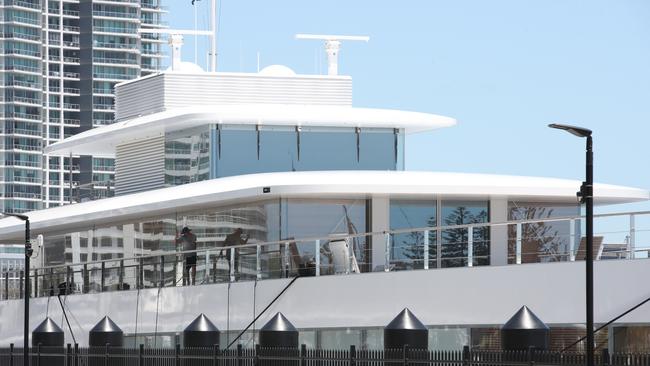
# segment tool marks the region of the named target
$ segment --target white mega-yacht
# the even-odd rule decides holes
[[[453,118],[418,112],[358,107],[352,104],[352,79],[331,68],[329,75],[301,75],[282,65],[269,66],[256,73],[205,72],[174,55],[172,69],[123,83],[116,88],[116,123],[84,132],[47,147],[46,154],[115,158],[115,180],[110,187],[115,196],[27,213],[36,245],[31,274],[31,329],[49,315],[66,330],[66,342],[88,343],[88,332],[103,316],[109,316],[125,333],[127,344],[173,347],[190,321],[203,312],[222,332],[222,346],[235,341],[250,347],[260,326],[280,310],[300,332],[300,343],[323,348],[382,348],[382,328],[404,308],[409,308],[429,329],[429,347],[437,350],[499,346],[499,328],[524,304],[551,328],[551,349],[563,349],[584,335],[584,221],[576,194],[581,181],[552,178],[415,171],[404,171],[405,135],[455,126]],[[650,277],[648,247],[643,245],[649,214],[645,212],[623,212],[597,216],[595,240],[595,322],[602,325],[646,299],[650,294],[643,281]],[[596,347],[620,351],[647,351],[650,334],[650,305],[643,305],[596,333]],[[0,290],[0,346],[22,341],[22,296],[3,275]],[[594,185],[597,206],[649,200],[648,190],[603,184]],[[15,218],[0,219],[0,243],[21,243],[25,224]],[[181,252],[178,237],[186,226],[197,238],[197,251]],[[186,269],[188,257],[196,255],[195,275]],[[259,320],[238,339],[234,339],[257,316]],[[66,309],[70,325],[65,325],[62,309]],[[54,296],[61,294],[63,307]]]

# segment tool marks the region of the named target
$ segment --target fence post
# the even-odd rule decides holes
[[[517,222],[516,227],[516,264],[521,264],[522,262],[522,224]]]
[[[175,351],[175,364],[176,366],[180,366],[180,344],[176,344]]]
[[[261,279],[262,278],[261,267],[261,247],[262,246],[258,245],[256,247],[256,275],[257,279]]]
[[[65,356],[65,365],[71,365],[72,363],[71,359],[72,355],[72,347],[70,343],[68,343],[66,347]]]
[[[356,349],[355,345],[351,345],[350,347],[349,354],[349,366],[355,366],[356,364]]]
[[[424,244],[423,253],[423,262],[424,260],[423,267],[425,269],[429,269],[429,237],[430,233],[429,230],[425,230],[423,234],[423,246]]]
[[[13,356],[14,350],[14,345],[12,342],[10,345],[10,353],[9,364],[10,366],[14,366],[14,354]]]
[[[40,342],[37,346],[37,356],[36,360],[37,360],[36,366],[40,366],[41,362],[41,344]],[[28,361],[26,360],[22,361],[25,363]]]
[[[144,260],[141,256],[139,259],[137,270],[137,280],[136,278],[137,284],[137,288],[140,289],[144,288],[143,268],[144,264]]]
[[[5,281],[4,283],[5,287],[5,300],[8,300],[9,298],[9,273],[7,272],[4,273]]]
[[[602,365],[607,366],[605,365],[610,365],[611,363],[609,350],[607,348],[603,348],[601,352],[602,352]]]
[[[467,345],[466,344],[463,348],[462,353],[462,362],[463,366],[469,366],[470,362],[470,347]]]
[[[216,344],[214,345],[213,346],[213,366],[218,366],[219,362],[219,349],[217,344]]]
[[[403,360],[403,366],[408,366],[409,360],[408,362],[408,357],[409,345],[407,344],[403,346],[403,352],[402,356]]]
[[[391,242],[390,233],[386,232],[385,235],[385,258],[384,269],[385,273],[390,271],[390,260]]]
[[[242,356],[243,350],[243,348],[241,344],[238,344],[237,347],[237,357],[236,355],[237,362],[237,366],[242,366],[243,364]]]
[[[104,366],[108,366],[109,364],[109,344],[106,344],[105,347],[105,353],[104,362]]]
[[[139,346],[138,361],[138,366],[144,366],[144,344],[140,344]]]
[[[254,365],[254,366],[258,366],[260,365],[260,361],[259,359],[261,348],[260,344],[256,344],[255,347]]]
[[[315,252],[314,256],[315,264],[315,276],[320,276],[321,256],[321,249],[320,240],[316,240],[315,243]]]
[[[533,365],[535,364],[534,358],[534,354],[535,350],[534,347],[530,346],[527,351],[527,360],[528,364],[532,366]]]
[[[73,365],[74,366],[80,365],[79,364],[79,359],[78,361],[79,353],[79,345],[76,343],[75,342],[74,348]]]
[[[305,366],[306,364],[306,344],[301,344],[300,351],[300,366]]]

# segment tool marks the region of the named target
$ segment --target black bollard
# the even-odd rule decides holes
[[[428,330],[425,325],[421,323],[419,319],[407,308],[406,308],[396,316],[384,329],[384,350],[402,350],[405,345],[412,349],[424,350],[428,349]]]
[[[109,357],[110,360],[109,365],[118,365],[122,361],[117,358],[110,358],[110,354],[117,355],[121,354],[121,349],[123,346],[123,331],[107,316],[106,316],[92,328],[89,333],[89,365],[104,365],[105,358]]]
[[[550,342],[550,328],[543,322],[527,307],[523,306],[520,310],[506,322],[501,329],[501,342],[503,351],[523,351],[531,349],[540,350],[547,350]]]
[[[64,365],[65,361],[64,350],[64,332],[51,318],[47,317],[44,321],[33,330],[32,335],[32,355],[32,365],[50,365],[55,366]],[[41,354],[45,354],[48,356],[41,356]]]
[[[298,362],[293,362],[282,360],[264,360],[264,357],[280,357],[297,358],[299,355],[298,345],[299,341],[299,333],[291,323],[282,313],[278,312],[275,316],[264,325],[259,331],[259,342],[260,346],[259,351],[261,359],[260,366],[297,366]]]
[[[184,365],[191,366],[205,366],[213,364],[207,359],[212,355],[214,348],[218,349],[220,341],[220,330],[203,314],[201,314],[185,328],[183,332],[183,343],[185,355],[205,357],[205,360],[197,359],[187,359]]]

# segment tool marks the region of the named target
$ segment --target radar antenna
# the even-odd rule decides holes
[[[338,75],[338,55],[341,45],[341,41],[362,41],[369,42],[369,36],[359,36],[337,35],[325,35],[303,34],[296,34],[295,39],[321,40],[325,40],[325,47],[328,57],[328,74],[333,76]]]

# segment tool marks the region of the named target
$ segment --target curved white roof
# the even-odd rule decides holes
[[[173,212],[243,202],[282,197],[341,198],[406,195],[410,197],[420,197],[477,198],[502,197],[513,200],[576,202],[576,194],[581,181],[548,178],[497,175],[403,171],[319,171],[315,172],[287,172],[244,175],[210,180],[173,187],[37,211],[28,213],[34,235],[46,231],[72,231],[80,227],[99,226],[127,220],[153,217]],[[595,202],[601,204],[624,203],[650,199],[650,192],[641,189],[603,184],[595,184]],[[20,220],[11,217],[0,220],[0,241],[19,240],[24,234],[24,226]],[[263,193],[263,187],[270,187],[270,193]]]
[[[167,132],[213,123],[230,124],[307,126],[330,127],[393,128],[403,128],[408,133],[421,132],[455,125],[456,121],[452,118],[425,113],[385,109],[359,108],[343,106],[265,104],[240,104],[236,105],[226,105],[180,108],[135,118],[84,132],[48,146],[43,151],[48,154],[66,156],[70,154],[105,156],[113,156],[117,144],[144,138],[160,136]]]

